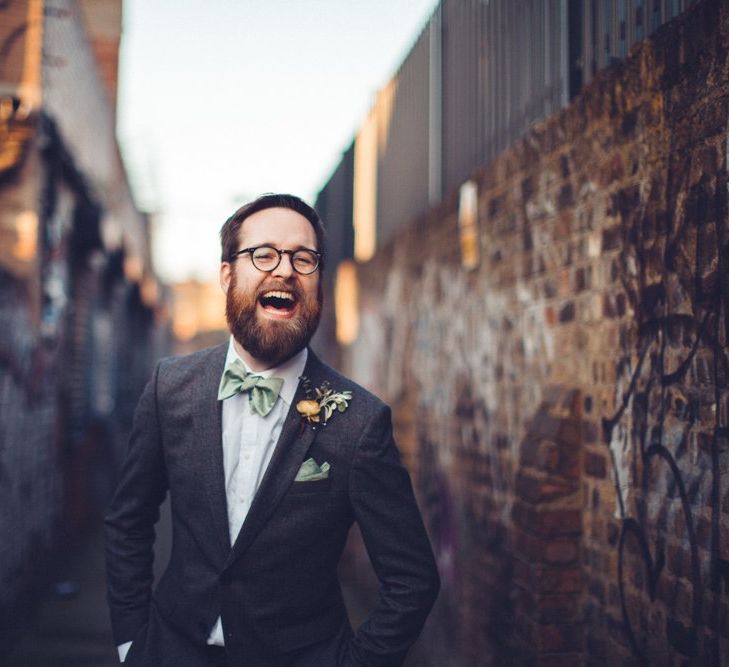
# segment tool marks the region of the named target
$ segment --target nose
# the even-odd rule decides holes
[[[284,253],[281,255],[281,259],[278,265],[272,272],[273,275],[282,277],[283,278],[289,278],[294,275],[295,272],[293,268],[291,255],[288,253]]]

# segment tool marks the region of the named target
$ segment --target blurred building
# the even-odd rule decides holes
[[[204,282],[196,280],[189,280],[170,285],[172,302],[171,309],[172,328],[175,339],[175,352],[179,354],[188,353],[226,341],[230,336],[225,317],[225,298],[218,281]]]
[[[154,360],[167,345],[164,290],[155,276],[150,257],[150,219],[135,206],[115,135],[116,83],[122,0],[17,0],[0,3],[0,508],[0,640],[6,646],[22,624],[39,590],[46,585],[65,543],[77,536],[103,509],[122,456],[134,406]]]

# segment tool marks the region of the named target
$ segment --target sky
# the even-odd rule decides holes
[[[217,275],[219,262],[218,229],[240,204],[266,191],[292,192],[312,202],[331,174],[371,106],[377,91],[390,79],[411,48],[437,4],[437,0],[169,0],[125,0],[119,82],[118,133],[137,203],[154,214],[153,251],[157,271],[166,282],[191,278],[207,280]]]

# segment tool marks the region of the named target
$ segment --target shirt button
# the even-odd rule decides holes
[[[245,460],[249,460],[250,458],[250,454],[244,454],[244,458]]]

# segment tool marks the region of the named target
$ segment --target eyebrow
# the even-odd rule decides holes
[[[256,244],[245,246],[250,248],[266,246],[278,249],[290,250],[294,251],[299,250],[309,250],[315,252],[319,252],[318,249],[313,248],[303,245],[299,244],[299,245],[291,248],[281,247],[277,244],[272,242],[261,242]]]

